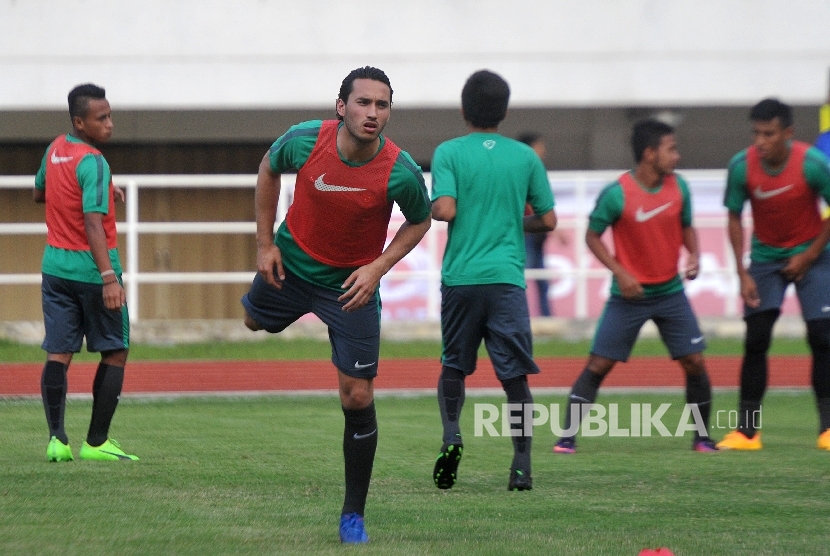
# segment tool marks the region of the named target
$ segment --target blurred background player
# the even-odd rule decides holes
[[[34,201],[45,204],[47,242],[42,261],[42,302],[46,334],[42,347],[48,353],[41,380],[42,397],[50,432],[47,454],[48,461],[71,461],[73,457],[64,425],[65,401],[68,387],[67,372],[74,353],[79,352],[85,337],[88,351],[102,353],[92,387],[93,401],[91,420],[86,440],[79,451],[80,460],[138,460],[136,456],[126,454],[115,440],[108,438],[109,428],[120,397],[129,345],[129,322],[125,294],[121,282],[122,269],[118,253],[115,219],[115,196],[124,194],[113,186],[109,165],[95,145],[107,142],[112,134],[113,126],[110,107],[103,88],[89,83],[74,88],[68,95],[69,112],[73,128],[71,133],[59,136],[48,146],[35,180]]]
[[[245,323],[250,329],[278,333],[305,314],[313,313],[328,326],[333,362],[338,372],[340,399],[345,422],[343,442],[345,489],[339,532],[342,543],[366,543],[364,512],[378,439],[378,430],[372,385],[378,369],[381,305],[378,289],[381,278],[420,241],[431,225],[429,200],[422,172],[410,157],[382,134],[391,114],[392,91],[389,79],[382,70],[368,66],[354,70],[343,80],[336,103],[337,120],[309,121],[293,126],[275,142],[260,164],[255,194],[257,229],[257,273],[250,290],[241,300],[246,312]],[[273,230],[283,171],[297,171],[294,200],[275,237]],[[406,220],[384,251],[393,202],[398,204]],[[304,455],[294,463],[303,465],[309,460]]]
[[[469,77],[462,90],[462,112],[469,130],[468,134],[442,143],[436,149],[431,166],[433,191],[432,217],[448,223],[448,234],[442,267],[441,327],[443,344],[442,371],[438,385],[438,399],[443,428],[443,444],[434,466],[433,478],[437,488],[448,489],[454,485],[463,448],[459,420],[465,397],[465,377],[475,372],[479,347],[483,340],[510,404],[529,404],[533,402],[526,375],[540,372],[532,357],[532,339],[525,287],[523,233],[552,231],[556,225],[553,196],[544,165],[531,148],[498,133],[498,127],[506,114],[510,91],[507,82],[495,73],[483,69]],[[509,490],[528,490],[532,488],[531,465],[531,435],[525,436],[522,420],[525,413],[520,410],[513,425],[520,435],[512,437],[514,452],[508,485]],[[533,214],[525,216],[525,204],[532,206]]]
[[[680,159],[672,126],[653,119],[647,119],[634,125],[631,142],[637,167],[603,189],[589,218],[586,242],[595,257],[613,273],[611,291],[595,333],[587,365],[575,382],[569,396],[564,428],[566,434],[553,447],[554,453],[572,454],[576,451],[575,437],[584,411],[595,402],[601,382],[619,361],[627,361],[640,330],[647,320],[653,320],[672,358],[678,361],[686,376],[686,403],[698,409],[701,420],[692,441],[692,449],[699,452],[716,452],[715,442],[708,437],[708,424],[711,408],[711,389],[702,354],[705,348],[705,340],[684,291],[682,279],[677,270],[681,246],[688,252],[684,277],[691,280],[697,277],[699,252],[697,234],[692,225],[691,197],[687,182],[673,171]],[[614,253],[606,246],[601,236],[609,226],[612,230]]]
[[[531,232],[525,234],[526,268],[531,269],[545,269],[544,249],[545,243],[549,236],[553,236],[563,245],[567,245],[567,236],[558,229],[551,232]],[[534,279],[537,289],[539,313],[541,317],[548,317],[553,315],[553,311],[549,297],[549,279]],[[544,163],[546,152],[546,144],[543,136],[536,132],[526,132],[518,135],[517,140],[531,147]],[[528,206],[526,214],[532,214],[532,208]]]
[[[830,450],[830,253],[826,250],[830,236],[830,221],[820,219],[819,198],[830,201],[830,161],[816,148],[794,139],[792,108],[778,99],[763,99],[750,110],[753,133],[753,145],[735,155],[729,163],[724,203],[728,211],[728,235],[736,263],[746,326],[740,380],[738,427],[726,435],[718,445],[722,449],[757,450],[762,448],[760,425],[761,404],[768,382],[768,354],[774,325],[779,316],[787,286],[793,282],[807,330],[807,339],[812,355],[812,381],[819,417],[818,449]],[[748,200],[751,206],[754,226],[751,241],[749,269],[744,267],[744,233],[741,218],[743,207]]]

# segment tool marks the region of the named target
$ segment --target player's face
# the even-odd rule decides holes
[[[662,136],[660,143],[655,152],[654,167],[658,174],[663,175],[667,175],[673,173],[680,159],[680,155],[677,146],[676,140],[673,134]]]
[[[113,127],[110,105],[106,99],[90,99],[88,103],[87,114],[83,117],[76,116],[73,123],[76,131],[81,139],[91,143],[104,143],[108,141],[112,135]]]
[[[391,112],[391,92],[389,87],[382,82],[371,79],[362,78],[353,80],[353,88],[345,104],[341,99],[337,99],[337,113],[342,116],[345,126],[352,137],[359,143],[370,143],[376,140],[388,122]]]
[[[792,138],[794,129],[791,127],[783,128],[778,117],[768,121],[757,121],[753,122],[753,133],[754,145],[758,151],[761,158],[764,162],[773,165],[779,165],[786,161],[789,153],[788,143]]]

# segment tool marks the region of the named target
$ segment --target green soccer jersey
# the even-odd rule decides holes
[[[412,159],[408,153],[401,151],[393,167],[388,183],[387,194],[388,201],[397,203],[408,222],[418,223],[423,222],[430,214],[430,203],[421,169]],[[275,236],[275,243],[281,250],[285,267],[299,277],[311,283],[339,291],[343,291],[342,284],[356,268],[342,268],[329,266],[314,259],[295,242],[284,220],[280,225]],[[282,136],[275,141],[269,152],[271,170],[277,173],[293,172],[299,170],[308,159],[315,145],[322,123],[319,119],[294,125]],[[346,160],[341,158],[344,163],[354,167],[362,165]],[[384,146],[385,139],[382,135],[380,148]]]
[[[511,284],[524,288],[525,252],[523,222],[526,204],[530,205],[535,214],[540,215],[554,209],[554,199],[544,166],[536,153],[527,145],[496,133],[476,132],[441,143],[435,151],[432,164],[432,200],[446,195],[456,200],[456,217],[449,223],[447,240],[442,267],[442,283],[449,286],[491,284]]]
[[[727,182],[724,197],[724,205],[730,213],[741,215],[745,203],[750,200],[747,185],[748,166],[747,161],[747,150],[745,149],[733,157],[728,166]],[[803,164],[803,175],[809,187],[830,205],[830,170],[828,158],[815,147],[811,147],[806,152]],[[750,260],[761,262],[770,262],[785,259],[807,250],[813,241],[809,241],[793,247],[781,247],[764,244],[753,234],[751,240]],[[795,213],[791,218],[800,218]],[[776,173],[766,172],[771,176]]]
[[[625,202],[622,186],[619,181],[615,181],[605,186],[598,196],[595,207],[589,216],[588,228],[592,231],[601,235],[619,219],[623,213]],[[642,284],[644,295],[648,297],[670,294],[683,290],[682,278],[678,275],[668,281],[658,284]],[[686,181],[679,174],[674,174],[683,199],[683,204],[681,212],[681,226],[686,227],[692,226],[692,211],[690,190]],[[615,276],[611,282],[610,294],[615,295],[622,295]],[[652,192],[658,193],[659,188]]]
[[[56,277],[88,283],[104,283],[90,250],[73,250],[46,245],[42,260],[42,272]],[[84,156],[76,167],[76,177],[78,185],[82,191],[83,212],[108,212],[111,176],[110,168],[103,156],[90,154]],[[47,149],[35,178],[35,188],[46,191],[46,167],[48,160],[49,150]],[[117,247],[109,250],[109,258],[115,272],[120,275],[122,271]],[[67,142],[83,143],[82,140],[71,135],[66,135]]]

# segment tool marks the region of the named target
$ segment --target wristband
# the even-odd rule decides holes
[[[101,278],[103,278],[110,275],[114,275],[116,274],[114,270],[111,269],[100,273]]]

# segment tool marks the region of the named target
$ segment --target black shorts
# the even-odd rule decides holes
[[[305,314],[313,313],[327,325],[332,349],[332,362],[343,374],[359,378],[372,378],[377,375],[379,353],[381,304],[379,294],[375,292],[374,297],[366,305],[352,312],[342,311],[345,302],[337,301],[342,292],[314,285],[299,278],[286,270],[286,277],[281,289],[275,288],[266,282],[257,274],[248,293],[242,297],[241,302],[247,312],[259,326],[271,333],[280,332]]]
[[[532,357],[532,336],[525,290],[515,285],[503,284],[448,286],[442,284],[441,320],[443,344],[442,364],[459,370],[470,376],[475,370],[478,350],[483,339],[497,376],[500,381],[541,372]]]
[[[103,285],[80,282],[43,274],[42,279],[42,304],[46,335],[41,347],[50,354],[75,353],[81,350],[83,338],[86,338],[87,350],[91,352],[104,352],[128,349],[130,329],[128,311],[126,305],[117,310],[110,310],[104,305],[102,293]]]

